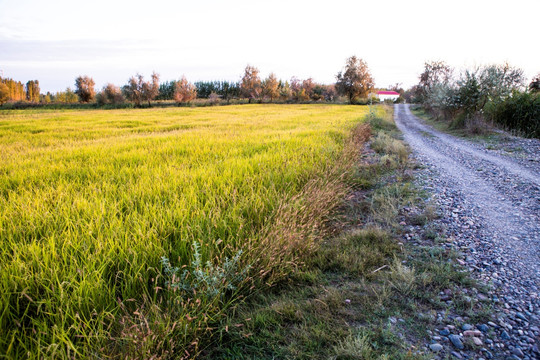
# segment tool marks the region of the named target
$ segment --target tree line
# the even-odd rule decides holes
[[[472,69],[466,69],[456,74],[454,69],[442,61],[425,62],[423,71],[420,76],[418,84],[414,86],[411,92],[414,100],[422,104],[425,109],[436,117],[448,121],[453,128],[464,128],[474,133],[483,132],[490,121],[512,130],[516,130],[525,136],[540,137],[540,73],[527,85],[522,69],[511,67],[508,63],[479,66]]]
[[[13,101],[21,101],[40,102],[40,95],[39,80],[31,80],[24,84],[21,82],[8,78],[4,79],[0,77],[0,104],[10,100]]]
[[[347,59],[344,69],[338,73],[334,84],[317,84],[312,78],[300,79],[293,77],[289,80],[278,79],[273,72],[267,78],[261,79],[259,69],[254,66],[247,65],[239,82],[221,81],[199,81],[191,83],[183,75],[180,79],[159,83],[160,77],[154,72],[148,81],[140,74],[131,77],[125,85],[121,87],[109,83],[96,92],[94,80],[88,76],[80,76],[75,79],[75,91],[70,88],[55,94],[40,94],[38,80],[33,80],[24,85],[11,79],[0,79],[0,103],[25,101],[35,103],[95,103],[99,106],[132,103],[137,107],[151,105],[153,101],[161,100],[182,103],[189,103],[197,99],[202,99],[210,104],[224,102],[229,103],[234,99],[243,99],[249,103],[258,102],[334,102],[341,96],[345,97],[350,104],[367,97],[374,88],[374,81],[366,62],[354,56]]]

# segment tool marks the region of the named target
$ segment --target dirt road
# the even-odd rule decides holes
[[[514,356],[518,358],[540,358],[538,350],[540,337],[540,229],[540,143],[536,140],[525,140],[517,152],[506,154],[490,147],[484,142],[472,142],[443,133],[425,124],[411,113],[408,105],[395,105],[395,120],[418,163],[425,167],[423,185],[433,196],[447,221],[449,236],[456,238],[456,246],[464,253],[466,266],[478,278],[493,285],[494,290],[491,295],[503,318],[494,330],[495,337],[492,343],[486,345],[494,356]]]

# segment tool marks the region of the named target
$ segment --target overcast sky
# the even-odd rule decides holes
[[[205,80],[238,80],[247,64],[259,67],[263,78],[273,71],[281,79],[312,77],[317,82],[332,83],[348,56],[355,55],[366,60],[379,87],[401,82],[406,88],[416,83],[426,60],[444,60],[457,69],[507,61],[512,65],[523,69],[528,79],[540,71],[539,20],[540,0],[455,0],[451,1],[419,0],[398,1],[390,0],[353,1],[339,0],[268,0],[142,1],[96,0],[83,2],[68,0],[0,0],[0,68],[6,76],[25,82],[31,79],[39,79],[42,92],[64,90],[67,86],[74,88],[74,79],[79,75],[91,75],[100,89],[107,82],[122,85],[137,72],[149,77],[152,71],[159,73],[162,81],[178,79],[184,74],[190,81]]]

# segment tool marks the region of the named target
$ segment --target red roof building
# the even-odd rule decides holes
[[[400,94],[394,91],[379,91],[378,90],[377,95],[380,101],[390,100],[394,101],[398,99],[400,95]]]

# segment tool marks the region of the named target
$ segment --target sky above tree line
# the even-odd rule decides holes
[[[294,76],[303,79],[310,77],[321,83],[332,83],[348,57],[356,55],[367,62],[378,87],[383,88],[398,82],[407,88],[417,83],[425,61],[443,60],[456,69],[508,61],[512,65],[523,69],[528,80],[540,71],[537,19],[540,9],[540,0],[501,1],[497,0],[458,0],[447,2],[428,0],[388,1],[336,0],[331,1],[305,0],[235,0],[177,1],[101,0],[78,2],[67,0],[0,0],[0,70],[7,77],[24,82],[34,79],[40,80],[41,92],[55,92],[74,87],[75,78],[81,74],[93,77],[99,89],[109,82],[120,86],[138,72],[148,78],[153,71],[159,73],[162,81],[179,79],[184,74],[189,81],[208,80],[238,81],[247,63],[256,66],[265,78],[271,71],[284,81]]]

